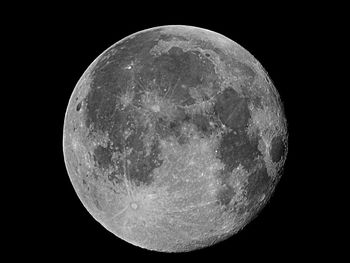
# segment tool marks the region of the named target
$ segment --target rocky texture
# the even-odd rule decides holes
[[[170,26],[155,28],[137,33],[118,42],[103,53],[86,71],[74,91],[67,110],[64,133],[64,152],[68,170],[74,186],[82,201],[98,221],[119,237],[135,245],[154,250],[171,252],[192,250],[207,246],[234,234],[253,218],[267,201],[276,185],[287,154],[287,136],[286,123],[277,92],[261,65],[245,50],[237,44],[219,34],[202,29],[182,26]]]

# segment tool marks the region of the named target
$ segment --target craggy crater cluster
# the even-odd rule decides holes
[[[161,251],[185,251],[207,246],[231,235],[243,227],[265,205],[277,182],[287,153],[287,134],[285,120],[277,92],[259,63],[244,49],[220,35],[198,28],[173,26],[156,28],[138,33],[119,42],[107,50],[90,66],[77,86],[67,110],[64,141],[67,166],[76,190],[89,211],[108,229],[126,241],[145,248]]]

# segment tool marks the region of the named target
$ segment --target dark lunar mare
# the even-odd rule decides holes
[[[274,137],[271,143],[271,147],[270,154],[271,157],[273,162],[279,162],[284,155],[285,157],[286,147],[286,142],[284,138],[281,135],[279,136]]]
[[[91,133],[100,131],[107,134],[110,142],[107,147],[100,146],[96,148],[94,155],[96,162],[100,168],[106,168],[111,165],[119,167],[121,173],[126,173],[131,181],[138,183],[150,184],[152,181],[149,175],[151,171],[160,166],[162,162],[157,159],[158,151],[158,147],[154,144],[150,155],[146,156],[141,137],[141,133],[146,129],[136,124],[136,115],[135,111],[131,106],[124,109],[120,108],[120,98],[133,83],[134,79],[132,75],[127,71],[123,69],[132,61],[138,58],[146,58],[149,54],[149,50],[157,43],[152,33],[139,34],[132,38],[128,38],[112,47],[102,56],[91,74],[92,81],[89,93],[86,99],[85,125],[90,128]],[[112,160],[113,153],[119,153],[121,156],[124,150],[131,149],[135,150],[127,157],[131,165],[127,165],[127,171],[123,171],[125,159],[118,159]],[[138,81],[136,84],[136,92],[141,93],[144,88]],[[125,140],[124,133],[129,130],[132,131],[129,137]]]

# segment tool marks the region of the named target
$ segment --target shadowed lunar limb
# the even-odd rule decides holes
[[[76,86],[70,99],[65,118],[63,142],[64,157],[71,181],[81,201],[94,218],[118,237],[134,245],[151,250],[167,252],[179,252],[200,249],[221,241],[235,234],[259,213],[271,196],[281,174],[288,150],[286,122],[281,102],[276,89],[264,69],[250,53],[233,41],[217,33],[204,29],[186,26],[164,26],[141,31],[123,39],[104,51],[88,68]]]

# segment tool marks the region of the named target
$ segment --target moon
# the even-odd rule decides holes
[[[76,85],[69,100],[64,120],[63,149],[65,163],[70,180],[82,204],[101,226],[126,242],[145,249],[164,252],[182,252],[205,248],[233,236],[255,218],[269,200],[281,176],[288,150],[288,137],[287,124],[281,99],[274,84],[261,64],[243,47],[219,33],[196,27],[175,25],[156,27],[141,31],[124,38],[108,48],[90,64]]]

